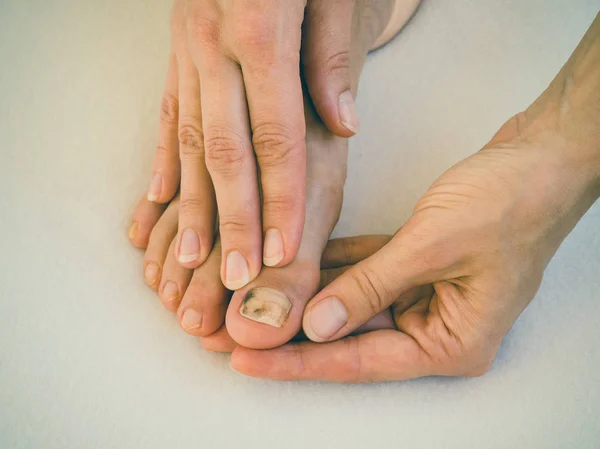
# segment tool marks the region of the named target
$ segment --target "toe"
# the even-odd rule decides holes
[[[162,275],[160,281],[159,296],[165,308],[173,312],[177,311],[184,293],[189,285],[193,272],[192,270],[182,267],[177,260],[175,254],[175,238],[171,243],[162,271]]]
[[[226,319],[227,328],[232,338],[239,344],[248,348],[263,349],[271,348],[282,345],[294,337],[300,331],[304,308],[309,299],[316,293],[319,283],[319,268],[317,263],[308,262],[297,259],[288,265],[280,268],[263,268],[257,278],[246,287],[235,292],[228,307]]]
[[[194,270],[191,280],[182,300],[177,313],[181,326],[187,333],[197,336],[206,336],[215,332],[223,325],[226,307],[231,294],[222,284],[220,275],[221,253],[221,243],[217,240],[204,264]]]
[[[225,352],[230,353],[237,347],[237,343],[232,339],[227,330],[226,326],[222,326],[221,328],[214,333],[208,336],[200,338],[201,343],[204,348],[208,351],[213,352]]]
[[[162,215],[167,206],[164,204],[160,204],[149,201],[145,195],[139,201],[133,214],[132,221],[128,230],[128,235],[129,239],[134,246],[140,248],[146,248],[148,244],[150,235],[152,230]]]
[[[170,245],[177,232],[177,207],[176,203],[171,203],[165,212],[160,218],[150,233],[147,249],[144,258],[144,277],[148,285],[155,290],[158,288],[161,277],[162,268],[167,257]]]

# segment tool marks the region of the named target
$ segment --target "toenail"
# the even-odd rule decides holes
[[[153,262],[149,262],[146,266],[144,271],[144,275],[147,283],[151,285],[152,285],[157,281],[159,272],[159,268],[157,264]]]
[[[309,310],[308,315],[308,323],[309,329],[305,329],[309,338],[318,341],[322,341],[330,339],[335,334],[348,322],[348,313],[341,300],[335,297],[330,297],[323,300]]]
[[[265,234],[263,261],[264,265],[272,267],[276,265],[283,259],[284,255],[283,239],[281,233],[278,229],[272,228],[267,230]]]
[[[184,311],[180,322],[182,327],[186,330],[191,330],[196,329],[201,327],[202,314],[191,308],[189,308]]]
[[[182,263],[188,263],[194,261],[198,258],[200,250],[200,244],[198,236],[196,232],[191,229],[186,229],[182,234],[180,243],[178,260]]]
[[[263,323],[278,328],[282,327],[286,321],[292,306],[292,304],[288,297],[281,292],[272,288],[258,287],[249,291],[244,299],[240,308],[240,314],[245,317],[257,322]]]
[[[227,257],[225,270],[226,286],[229,290],[236,290],[246,285],[249,281],[249,270],[247,261],[239,251],[231,251]]]
[[[162,294],[163,300],[170,303],[178,299],[179,295],[179,290],[178,286],[175,282],[171,281],[167,281],[164,285],[162,290]]]
[[[359,126],[358,117],[354,100],[352,93],[348,89],[339,95],[338,109],[340,121],[342,125],[355,134],[359,132]]]
[[[155,173],[152,177],[149,185],[147,197],[148,201],[156,201],[159,197],[161,193],[162,187],[162,177],[159,173]]]
[[[128,236],[130,240],[133,240],[134,239],[136,235],[138,230],[139,224],[137,221],[133,221],[130,226],[128,230]]]

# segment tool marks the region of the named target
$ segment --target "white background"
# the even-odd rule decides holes
[[[169,0],[2,0],[0,12],[0,448],[355,448],[600,448],[600,203],[592,208],[562,246],[549,268],[538,296],[513,327],[489,375],[472,380],[433,378],[401,383],[350,386],[314,383],[280,383],[246,378],[229,370],[227,356],[204,353],[196,339],[184,334],[141,279],[142,253],[129,246],[126,235],[131,210],[147,186],[167,57]],[[526,107],[546,86],[570,54],[600,8],[600,0],[426,0],[414,20],[391,44],[371,56],[364,71],[358,102],[362,131],[351,143],[350,167],[343,212],[335,235],[393,231],[406,220],[415,201],[445,168],[477,150],[510,115]]]

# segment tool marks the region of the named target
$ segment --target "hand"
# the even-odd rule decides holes
[[[277,379],[315,379],[352,382],[399,380],[431,375],[458,376],[479,376],[489,369],[502,340],[516,319],[536,293],[546,266],[562,241],[585,212],[600,195],[600,130],[598,126],[600,114],[600,21],[598,17],[573,57],[542,96],[526,111],[509,120],[482,150],[449,170],[436,181],[415,207],[413,215],[386,246],[342,275],[313,298],[305,311],[303,327],[307,336],[316,343],[300,343],[262,352],[238,348],[232,355],[232,368],[246,374]],[[343,338],[388,306],[393,313],[396,330],[381,330],[354,337]]]
[[[326,0],[296,0],[284,2],[245,0],[233,2],[218,0],[175,0],[171,18],[172,50],[162,110],[158,145],[148,196],[150,200],[163,203],[173,198],[181,181],[181,207],[176,252],[182,267],[195,268],[204,262],[212,247],[216,210],[218,205],[223,252],[222,280],[229,289],[239,289],[257,276],[263,262],[266,266],[285,266],[296,256],[302,233],[305,210],[306,155],[302,91],[299,74],[301,32],[303,27],[302,63],[307,85],[317,109],[327,126],[338,135],[348,137],[357,132],[358,122],[354,102],[357,80],[356,73],[369,49],[390,39],[409,18],[420,1]],[[262,205],[258,189],[262,187]]]

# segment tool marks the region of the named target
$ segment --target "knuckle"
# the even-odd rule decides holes
[[[263,209],[266,214],[272,214],[276,215],[287,214],[294,212],[301,208],[302,203],[301,196],[289,194],[282,194],[280,195],[265,195],[263,199]]]
[[[187,31],[194,41],[205,47],[211,47],[215,46],[219,43],[221,34],[221,28],[219,22],[216,20],[207,16],[201,8],[193,7],[188,7],[185,22]]]
[[[295,136],[286,126],[270,123],[260,125],[255,128],[253,132],[253,144],[259,163],[262,168],[270,168],[285,165],[287,165],[295,159],[302,155],[304,147],[304,136]]]
[[[232,233],[246,233],[252,229],[252,227],[248,219],[248,218],[238,215],[226,215],[220,214],[220,220],[219,227],[221,234]]]
[[[230,133],[217,132],[211,131],[209,136],[205,139],[206,163],[209,170],[214,170],[224,174],[231,173],[238,173],[245,158],[246,152],[241,139],[234,136]]]
[[[275,26],[275,21],[269,20],[270,14],[257,12],[259,13],[246,12],[246,14],[240,16],[244,20],[237,20],[233,25],[234,33],[234,37],[237,44],[244,52],[254,54],[264,54],[275,46],[277,30]]]
[[[160,116],[160,122],[163,124],[172,126],[177,124],[178,118],[178,99],[174,95],[169,93],[165,93],[161,101]]]
[[[355,274],[355,281],[359,294],[359,300],[368,312],[373,316],[375,315],[388,306],[388,302],[389,294],[386,289],[383,282],[373,270],[366,266],[365,266]]]
[[[348,50],[339,50],[331,53],[324,57],[324,61],[321,66],[324,67],[328,74],[347,73],[350,69],[351,63],[350,54]]]
[[[206,207],[207,203],[206,199],[198,195],[183,195],[180,200],[180,214],[185,217],[191,216],[196,217],[199,211],[203,211]]]
[[[178,138],[180,145],[180,151],[183,156],[203,154],[204,150],[203,139],[203,134],[201,128],[195,124],[189,123],[183,123],[179,125],[178,134]]]

